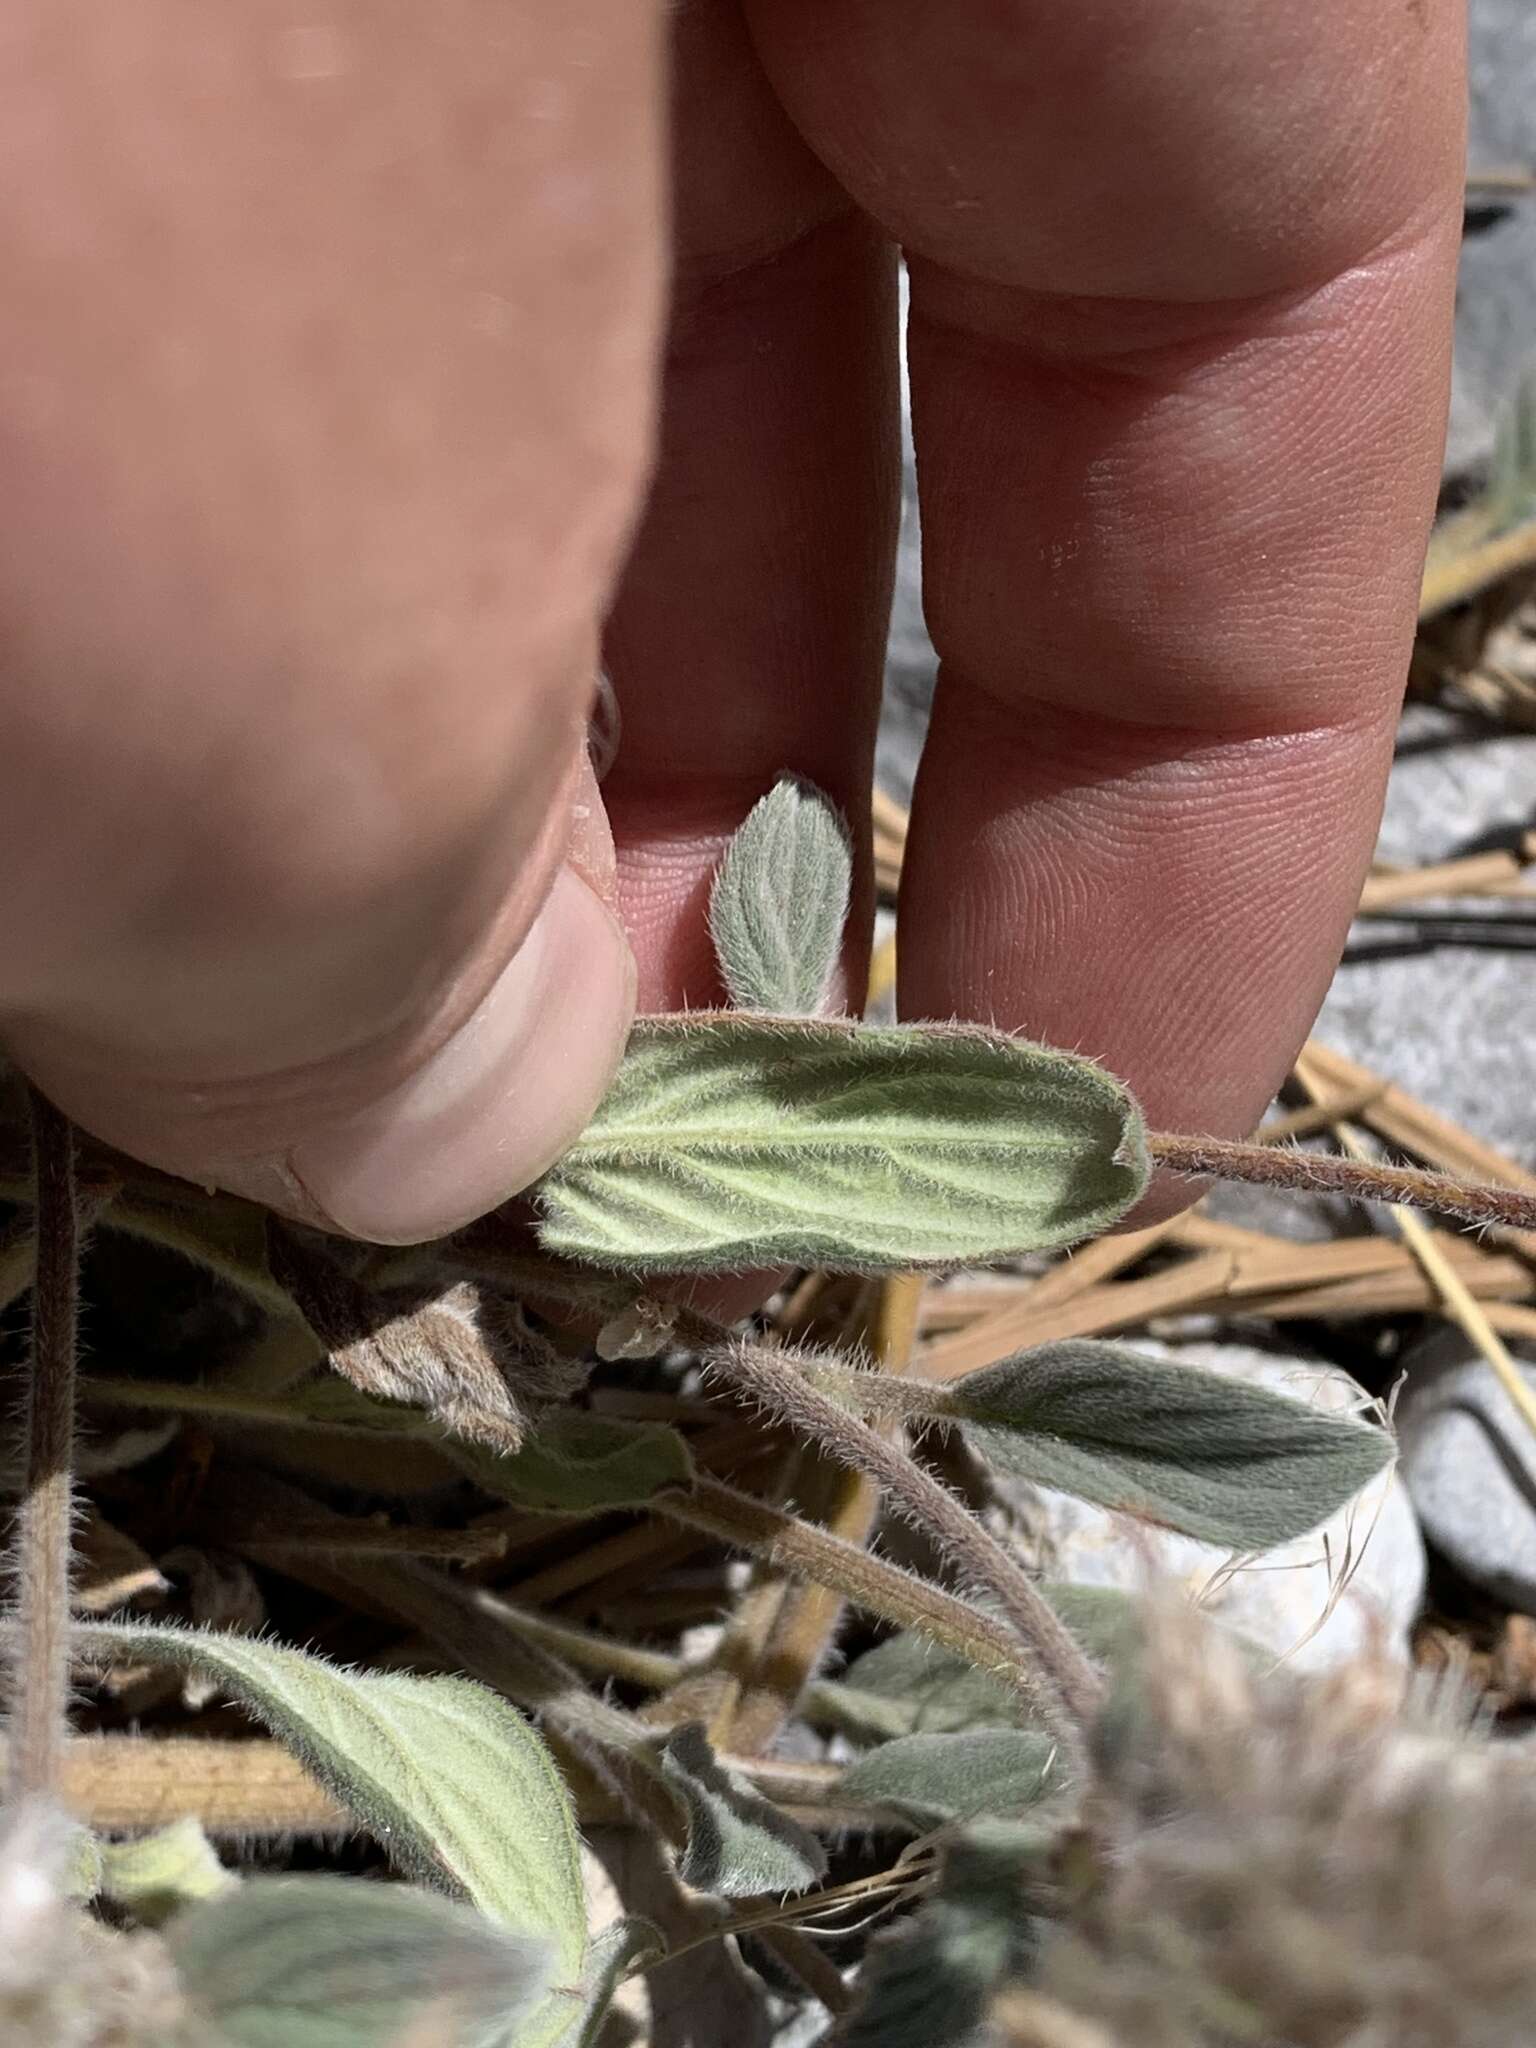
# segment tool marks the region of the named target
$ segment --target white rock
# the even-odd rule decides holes
[[[1226,1552],[1046,1489],[1008,1488],[1010,1495],[1029,1494],[1027,1511],[1039,1534],[1038,1560],[1047,1578],[1135,1591],[1170,1579],[1182,1583],[1205,1610],[1298,1669],[1321,1669],[1344,1661],[1371,1644],[1406,1658],[1409,1632],[1423,1597],[1426,1555],[1402,1481],[1390,1470],[1377,1478],[1318,1531],[1255,1558],[1234,1559]],[[1365,1398],[1357,1384],[1337,1368],[1230,1343],[1163,1344],[1146,1339],[1133,1348],[1268,1387],[1334,1413],[1357,1413]]]
[[[1536,1438],[1493,1372],[1460,1331],[1448,1330],[1416,1347],[1404,1360],[1406,1378],[1396,1413],[1401,1449],[1401,1471],[1427,1537],[1467,1579],[1524,1612],[1536,1612]],[[1536,1365],[1527,1358],[1518,1363],[1536,1391]]]

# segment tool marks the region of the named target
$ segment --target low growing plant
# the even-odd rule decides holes
[[[755,809],[721,862],[711,920],[732,1011],[643,1022],[594,1122],[535,1191],[540,1250],[520,1253],[494,1224],[407,1254],[339,1244],[87,1151],[48,1103],[32,1099],[32,1167],[13,1162],[5,1190],[20,1216],[0,1265],[32,1293],[32,1351],[16,1532],[7,1831],[0,1848],[0,1916],[34,1928],[29,1960],[0,1966],[0,2018],[16,2048],[199,2041],[213,2048],[534,2048],[595,2042],[617,1983],[697,1947],[754,1933],[834,2011],[837,2041],[1076,2044],[1482,2042],[1514,1993],[1490,1990],[1461,2032],[1445,2032],[1445,2000],[1389,1996],[1385,1962],[1414,1932],[1384,1864],[1443,1818],[1443,1799],[1393,1702],[1360,1735],[1359,1837],[1340,1843],[1342,1784],[1314,1755],[1354,1696],[1259,1679],[1236,1649],[1196,1649],[1173,1616],[1149,1662],[1127,1603],[1039,1584],[909,1442],[952,1435],[985,1464],[1247,1554],[1309,1531],[1351,1498],[1392,1455],[1384,1431],[1108,1343],[1072,1342],[1020,1353],[941,1385],[727,1324],[657,1290],[668,1276],[794,1266],[871,1276],[1005,1261],[1100,1234],[1135,1206],[1155,1165],[1424,1202],[1456,1217],[1536,1224],[1532,1198],[1391,1167],[1152,1133],[1125,1087],[1086,1059],[961,1025],[878,1027],[820,1017],[844,935],[851,853],[844,823],[809,786],[785,780]],[[723,1755],[677,1661],[517,1606],[385,1538],[269,1474],[234,1492],[220,1512],[248,1556],[280,1566],[306,1516],[333,1583],[359,1583],[465,1678],[350,1670],[260,1636],[68,1617],[71,1448],[76,1404],[221,1422],[392,1461],[403,1487],[415,1457],[491,1502],[547,1516],[639,1509],[712,1535],[893,1631],[835,1681],[804,1670],[803,1711],[854,1748],[820,1800],[875,1815],[910,1844],[882,1879],[832,1885],[819,1830]],[[188,1822],[121,1844],[68,1823],[70,1671],[125,1663],[201,1671],[304,1764],[335,1810],[382,1845],[402,1882],[324,1875],[237,1878]],[[609,1361],[675,1352],[920,1528],[948,1569],[926,1576],[698,1468],[676,1429],[572,1406],[588,1366],[555,1331],[556,1309]],[[263,1329],[244,1372],[212,1381],[76,1374],[79,1241],[90,1224],[172,1248],[233,1288]],[[590,1935],[570,1780],[600,1792],[662,1851],[666,1932],[635,1918]],[[850,1990],[797,1925],[860,1899],[919,1908],[869,1949]],[[1347,1979],[1325,1997],[1295,1988],[1323,1931],[1310,1884],[1356,1857]],[[1495,1809],[1494,1765],[1465,1732],[1433,1752]],[[1532,1990],[1525,1908],[1499,1901],[1500,1964]],[[651,1715],[587,1687],[590,1669],[672,1704]],[[1232,1847],[1254,1829],[1285,1845],[1259,1875]]]

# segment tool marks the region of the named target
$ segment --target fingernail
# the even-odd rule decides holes
[[[587,731],[587,751],[595,781],[601,785],[617,757],[622,733],[622,718],[616,691],[606,671],[599,669]]]
[[[635,982],[633,959],[619,922],[578,874],[563,867],[518,953],[473,1013],[419,1073],[378,1101],[294,1150],[286,1163],[312,1203],[341,1232],[379,1243],[413,1244],[452,1233],[529,1185],[563,1153],[589,1120],[622,1051],[633,1013]]]

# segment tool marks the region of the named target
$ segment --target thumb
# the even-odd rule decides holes
[[[146,1043],[136,1020],[40,1014],[17,1019],[6,1031],[7,1050],[31,1079],[87,1132],[144,1161],[200,1183],[249,1197],[309,1224],[381,1243],[418,1243],[455,1231],[524,1188],[556,1160],[587,1123],[622,1054],[635,1007],[635,963],[612,905],[614,854],[585,750],[571,767],[536,845],[499,889],[460,874],[440,923],[468,931],[447,950],[411,916],[401,941],[422,957],[357,976],[351,1004],[327,994],[327,1014],[347,1013],[337,1049],[273,1067],[262,1056],[270,1004],[252,1004],[263,1039],[247,1044],[229,1026],[231,965],[224,955],[209,966],[206,990],[194,968],[179,1014],[207,1017],[210,1027],[168,1044],[162,1021]],[[258,966],[269,984],[297,988],[309,965],[308,941],[266,951]],[[464,897],[486,899],[485,912],[465,920]],[[440,900],[443,878],[433,877],[421,900]]]

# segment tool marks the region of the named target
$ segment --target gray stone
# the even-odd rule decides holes
[[[1462,254],[1458,295],[1453,398],[1446,467],[1448,477],[1473,481],[1486,471],[1498,423],[1522,378],[1536,362],[1536,199],[1525,195],[1503,206],[1474,207]],[[1470,103],[1469,160],[1474,169],[1536,164],[1536,13],[1527,0],[1473,0],[1470,18]]]
[[[1318,1531],[1252,1559],[1234,1562],[1219,1549],[1095,1507],[1050,1489],[999,1487],[1036,1530],[1031,1555],[1049,1578],[1134,1591],[1172,1580],[1223,1623],[1300,1669],[1329,1668],[1376,1644],[1400,1658],[1408,1654],[1408,1633],[1422,1601],[1425,1577],[1424,1548],[1404,1488],[1394,1472],[1383,1473]],[[1334,1367],[1237,1344],[1200,1343],[1171,1347],[1147,1339],[1135,1348],[1259,1384],[1335,1413],[1358,1413],[1366,1397],[1348,1376]]]
[[[1337,976],[1317,1028],[1322,1041],[1385,1074],[1435,1108],[1526,1163],[1536,1163],[1536,1005],[1532,1001],[1532,961],[1530,953],[1447,952],[1376,961],[1368,971],[1345,966]]]
[[[1410,924],[1358,923],[1324,1005],[1316,1032],[1323,1041],[1393,1079],[1443,1113],[1525,1161],[1536,1161],[1536,1002],[1536,961],[1528,950],[1475,950],[1462,946],[1422,946]],[[1414,705],[1405,710],[1378,847],[1380,859],[1403,864],[1428,863],[1515,841],[1536,822],[1536,733],[1506,733],[1434,707]]]
[[[1522,831],[1536,822],[1536,733],[1506,729],[1433,704],[1406,705],[1399,724],[1393,768],[1377,845],[1379,860],[1403,864],[1434,862],[1517,842]]]
[[[1472,485],[1489,474],[1497,442],[1499,423],[1497,409],[1484,390],[1484,382],[1467,367],[1463,352],[1454,356],[1443,471],[1446,480]]]
[[[1395,1415],[1401,1450],[1401,1472],[1427,1538],[1469,1581],[1517,1609],[1536,1614],[1536,1438],[1489,1366],[1458,1330],[1442,1332],[1413,1350],[1404,1361],[1406,1377]],[[1536,1363],[1521,1359],[1524,1375],[1536,1391]]]
[[[1203,1213],[1216,1221],[1299,1243],[1325,1243],[1342,1236],[1363,1234],[1369,1226],[1359,1205],[1344,1199],[1233,1182],[1213,1184],[1204,1199]]]

